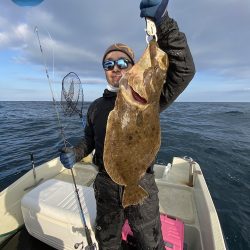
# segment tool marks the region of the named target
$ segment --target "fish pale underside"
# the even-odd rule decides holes
[[[128,71],[124,75],[120,81],[120,89],[117,95],[116,101],[114,109],[110,113],[108,119],[104,147],[104,165],[107,172],[114,182],[125,187],[122,199],[122,203],[123,207],[134,205],[141,204],[148,195],[147,191],[142,188],[139,184],[140,180],[146,172],[147,169],[153,162],[160,147],[161,140],[161,136],[159,114],[159,101],[162,88],[166,78],[166,74],[169,64],[167,54],[160,49],[155,41],[151,40],[139,61]]]

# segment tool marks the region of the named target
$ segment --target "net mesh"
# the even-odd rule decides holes
[[[73,72],[70,72],[64,77],[62,81],[61,100],[61,106],[65,116],[71,116],[75,114],[80,114],[78,115],[82,118],[83,103],[84,99],[81,81],[77,74]]]

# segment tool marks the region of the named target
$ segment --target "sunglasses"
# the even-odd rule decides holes
[[[103,66],[104,70],[109,71],[109,70],[113,70],[116,64],[119,69],[124,69],[128,68],[128,64],[134,64],[127,59],[121,58],[117,60],[107,60],[103,62]]]

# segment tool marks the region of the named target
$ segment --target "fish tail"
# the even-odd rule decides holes
[[[146,197],[147,199],[148,195],[147,191],[142,188],[142,187],[138,185],[134,185],[132,186],[125,186],[122,201],[122,205],[124,208],[131,205],[136,205],[143,202]]]

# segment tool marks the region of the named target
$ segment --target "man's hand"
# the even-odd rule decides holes
[[[60,155],[60,160],[64,167],[68,169],[72,169],[74,165],[76,162],[76,157],[73,147],[62,147],[64,148],[60,149],[61,154]]]
[[[168,1],[170,0],[141,0],[140,7],[141,12],[140,15],[143,19],[144,16],[145,18],[148,17],[152,19],[156,24],[161,22],[162,17],[167,13],[167,9]]]

